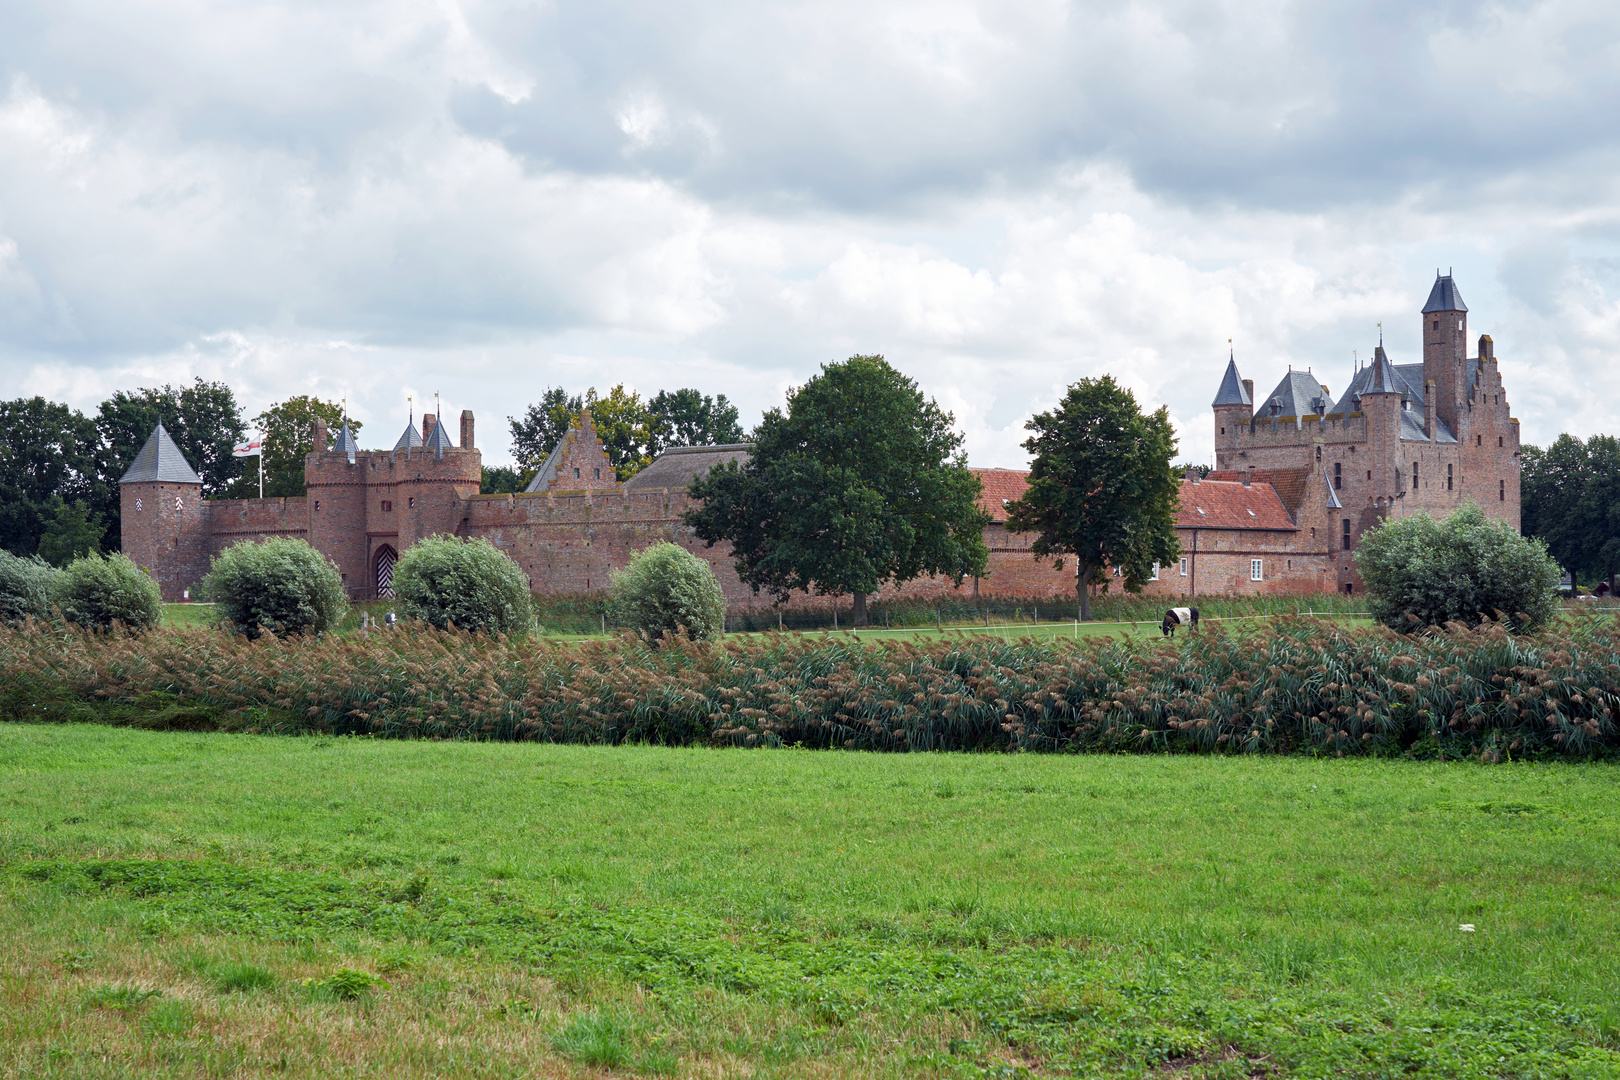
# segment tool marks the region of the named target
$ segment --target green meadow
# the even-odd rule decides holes
[[[1612,765],[1411,762],[1354,758],[895,754],[268,737],[7,723],[0,732],[0,1076],[667,1076],[1603,1077],[1620,1075],[1616,774]]]

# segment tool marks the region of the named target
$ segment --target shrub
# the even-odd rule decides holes
[[[633,554],[625,568],[612,576],[611,591],[615,622],[632,627],[653,642],[681,631],[694,640],[719,638],[724,631],[725,602],[722,590],[709,565],[682,547],[668,542],[660,542]]]
[[[68,621],[87,627],[106,628],[117,622],[131,629],[144,630],[156,625],[161,619],[161,595],[158,585],[145,571],[122,553],[107,555],[93,553],[75,560],[52,579],[52,598]]]
[[[238,543],[217,555],[201,586],[224,618],[252,639],[269,630],[279,635],[332,630],[343,618],[347,608],[341,576],[329,559],[300,538],[272,538],[264,541]]]
[[[529,583],[520,566],[486,540],[464,541],[441,534],[416,543],[399,556],[392,583],[406,614],[444,630],[449,624],[472,632],[509,633],[527,629],[531,621]]]
[[[1541,540],[1524,537],[1507,524],[1488,521],[1478,506],[1471,501],[1441,521],[1422,513],[1390,522],[1364,534],[1354,558],[1368,588],[1370,612],[1382,623],[1401,632],[1458,621],[1471,626],[1498,613],[1516,630],[1532,629],[1545,623],[1557,609],[1557,587],[1561,572]]]
[[[52,582],[59,571],[37,557],[24,559],[0,549],[0,621],[14,623],[28,617],[42,619],[50,615]]]

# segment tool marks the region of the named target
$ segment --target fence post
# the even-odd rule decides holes
[[[942,611],[940,608],[936,608],[936,620],[937,630],[941,633],[943,628],[942,623]]]
[[[603,636],[606,636],[605,613],[601,617],[601,631]]]

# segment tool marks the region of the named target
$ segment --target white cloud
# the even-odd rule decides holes
[[[1455,266],[1477,330],[1493,333],[1528,441],[1613,426],[1600,404],[1620,391],[1610,345],[1620,327],[1620,134],[1608,118],[1620,104],[1620,32],[1612,10],[1571,0],[1426,11],[1350,4],[772,3],[720,7],[404,0],[210,7],[181,0],[18,6],[0,19],[0,377],[17,392],[44,392],[86,408],[114,389],[201,376],[230,381],[251,412],[291,392],[347,398],[380,445],[437,392],[479,414],[481,445],[504,457],[503,420],[552,384],[727,392],[752,418],[827,360],[881,351],[957,414],[975,462],[1019,463],[1024,420],[1080,376],[1113,372],[1149,406],[1168,405],[1189,457],[1209,457],[1209,401],[1231,338],[1244,374],[1266,389],[1293,363],[1339,387],[1384,322],[1397,355],[1416,355],[1417,316],[1435,266]]]

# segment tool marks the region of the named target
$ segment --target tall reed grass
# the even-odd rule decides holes
[[[0,630],[0,714],[9,719],[106,720],[154,726],[144,716],[181,717],[174,725],[268,732],[604,743],[721,744],[886,750],[1142,751],[1444,755],[1605,754],[1619,748],[1614,712],[1620,704],[1620,623],[1609,617],[1569,620],[1539,635],[1516,636],[1497,625],[1409,636],[1294,617],[1240,636],[1212,625],[1177,642],[1095,639],[1006,642],[972,637],[872,645],[841,638],[776,635],[712,645],[676,641],[656,650],[629,638],[570,644],[409,627],[348,638],[245,639],[206,629],[176,629],[127,638],[30,625]]]

